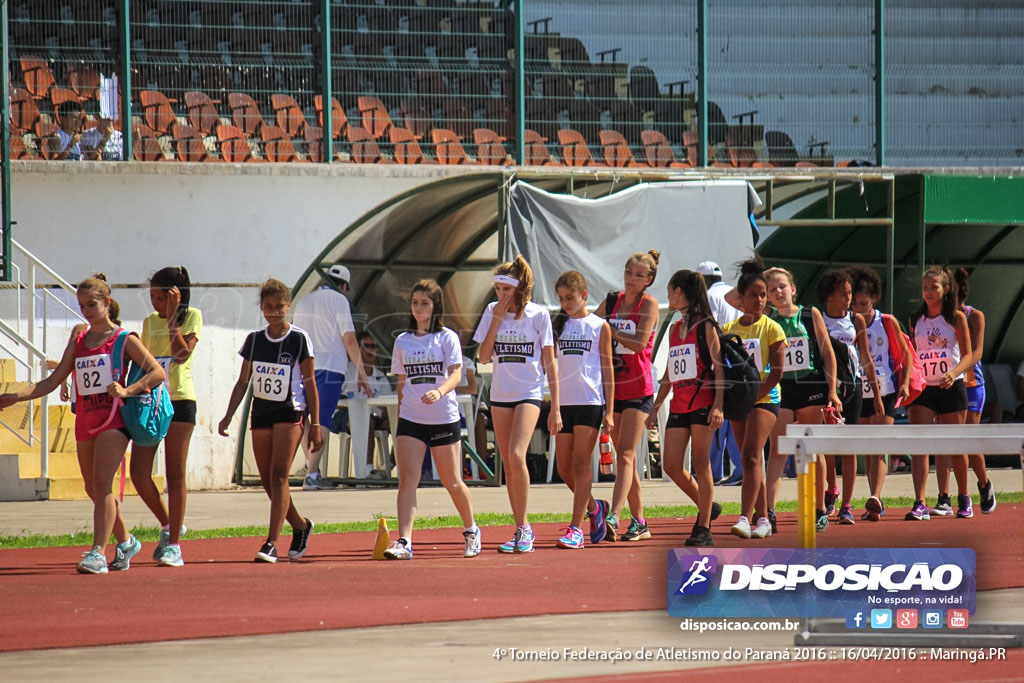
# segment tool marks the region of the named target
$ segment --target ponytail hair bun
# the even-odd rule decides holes
[[[736,288],[741,294],[745,293],[748,287],[753,283],[757,281],[764,282],[767,287],[767,282],[764,275],[765,265],[760,255],[755,255],[737,264],[740,274]]]
[[[649,284],[653,283],[657,275],[658,266],[660,259],[660,251],[652,249],[644,253],[634,253],[627,261],[627,265],[630,263],[639,263],[648,268],[651,280]]]

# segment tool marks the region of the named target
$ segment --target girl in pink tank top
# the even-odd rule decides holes
[[[643,515],[640,484],[634,465],[638,445],[645,432],[644,423],[653,406],[654,385],[650,368],[655,328],[658,321],[658,302],[645,292],[655,279],[660,255],[657,250],[631,255],[624,268],[624,291],[618,294],[610,310],[605,301],[594,313],[607,319],[612,330],[615,376],[615,422],[611,435],[617,456],[617,466],[611,511],[607,519],[607,539],[618,540],[618,518],[627,500],[633,519],[622,540],[647,540],[651,535]]]
[[[38,383],[28,385],[16,392],[0,395],[0,411],[20,401],[32,400],[56,390],[73,372],[76,391],[76,438],[81,471],[87,493],[94,502],[94,545],[77,566],[78,573],[105,574],[109,569],[128,570],[131,559],[141,550],[141,543],[129,533],[112,490],[114,476],[122,460],[129,440],[116,401],[151,390],[165,380],[165,373],[137,336],[129,335],[124,345],[123,377],[128,360],[137,364],[147,373],[139,380],[127,387],[114,376],[111,354],[119,331],[119,306],[110,296],[110,289],[103,274],[85,279],[78,287],[77,296],[80,310],[87,323],[76,326],[60,361],[52,373]],[[114,560],[108,565],[105,553],[108,540],[112,533],[118,541]]]

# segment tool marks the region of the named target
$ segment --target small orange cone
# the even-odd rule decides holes
[[[390,536],[385,517],[380,517],[372,558],[376,560],[384,560],[384,552],[387,548],[390,542]]]

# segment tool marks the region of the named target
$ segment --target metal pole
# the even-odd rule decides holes
[[[894,212],[895,208],[895,179],[889,179],[887,190],[887,217],[893,221],[886,229],[886,310],[891,314],[893,313],[895,280],[894,255],[895,247],[894,243],[895,235]]]
[[[0,99],[0,137],[2,137],[2,161],[0,161],[0,201],[2,205],[2,220],[3,242],[2,248],[3,268],[0,278],[4,281],[10,281],[12,276],[11,260],[12,250],[10,193],[10,82],[9,59],[8,0],[0,0],[0,24],[3,28],[3,34],[0,40],[0,59],[2,59],[2,76],[0,76],[0,87],[3,93]]]
[[[876,166],[885,166],[885,150],[886,146],[885,131],[885,41],[884,27],[885,19],[885,0],[875,0],[874,21],[875,85],[875,132],[876,154]]]
[[[698,83],[698,148],[697,152],[698,166],[708,166],[708,61],[707,24],[708,4],[707,0],[697,0],[698,6]]]
[[[331,41],[330,0],[321,0],[320,6],[321,12],[321,31],[322,61],[321,66],[323,74],[322,85],[322,120],[323,132],[322,139],[323,159],[324,163],[333,163],[333,121]]]
[[[817,467],[815,455],[807,453],[802,441],[796,443],[794,456],[798,482],[798,548],[816,548],[815,507],[815,471]]]
[[[525,141],[526,96],[525,87],[525,0],[515,0],[515,57],[514,72],[515,94],[515,157],[518,165],[526,164]]]
[[[131,56],[130,4],[129,0],[122,0],[119,7],[120,11],[120,24],[119,28],[121,53],[120,58],[120,72],[118,76],[120,87],[121,120],[122,136],[122,161],[130,161],[133,157],[133,141],[131,97],[132,93],[131,70]]]

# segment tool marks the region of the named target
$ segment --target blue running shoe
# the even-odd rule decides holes
[[[570,525],[566,530],[566,532],[561,538],[556,541],[556,545],[561,548],[572,549],[582,549],[584,546],[584,538],[583,533],[579,528]]]
[[[130,561],[142,549],[142,544],[131,534],[128,539],[123,543],[117,544],[115,548],[115,557],[114,561],[110,563],[109,568],[113,570],[124,571],[128,570],[130,566]]]
[[[604,540],[607,532],[606,516],[610,508],[608,501],[600,500],[596,500],[597,508],[593,513],[588,513],[590,520],[590,543],[596,544]]]
[[[512,539],[498,546],[498,552],[503,553],[514,553],[519,543],[522,532],[517,526]]]
[[[84,574],[104,574],[108,573],[108,566],[106,558],[100,551],[98,546],[94,546],[77,565],[77,572]]]
[[[515,553],[526,553],[534,551],[534,546],[535,536],[532,530],[532,528],[527,526],[519,530],[520,531],[519,538],[515,546]]]
[[[160,558],[163,556],[165,548],[169,545],[170,533],[169,529],[163,529],[162,527],[158,544],[153,553],[153,560],[159,562]],[[182,524],[180,536],[184,536],[187,530],[186,526]]]
[[[163,552],[157,562],[160,566],[181,567],[184,563],[181,552],[180,545],[176,544],[167,544],[164,549]]]

